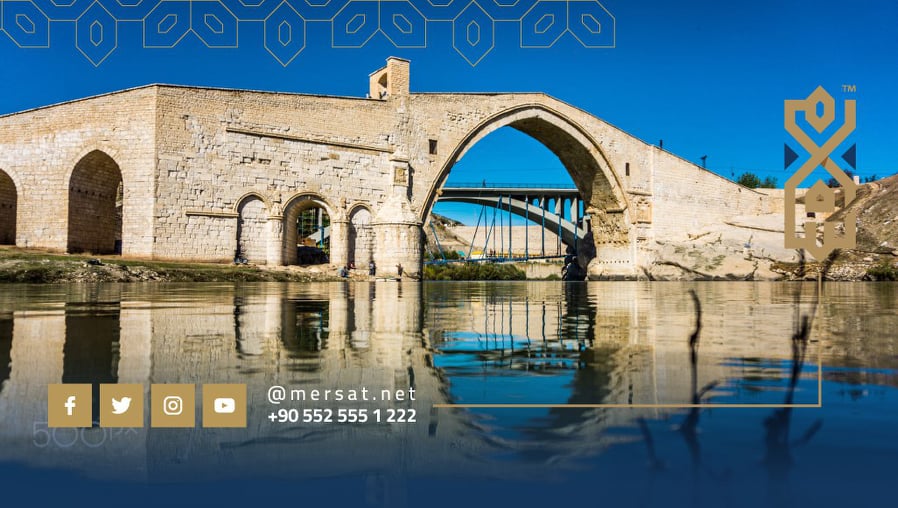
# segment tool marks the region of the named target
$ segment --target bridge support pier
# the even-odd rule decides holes
[[[424,234],[422,222],[418,221],[410,206],[407,198],[399,191],[390,196],[378,212],[372,224],[376,240],[376,244],[372,257],[377,266],[377,276],[397,276],[401,264],[403,276],[420,279],[423,274]]]
[[[268,230],[267,257],[266,261],[268,266],[280,266],[284,264],[284,239],[283,216],[272,216],[268,218]]]
[[[377,246],[374,251],[373,258],[377,266],[377,276],[398,276],[398,265],[402,265],[402,271],[404,276],[421,279],[423,270],[423,252],[424,234],[422,224],[415,222],[399,222],[395,223],[375,223],[374,228]]]
[[[601,279],[607,280],[626,279],[634,279],[637,274],[634,249],[635,231],[632,227],[628,227],[629,219],[626,210],[599,210],[591,207],[587,212],[592,220],[592,232],[595,249],[594,257],[590,260],[587,270],[588,278],[592,280]]]
[[[329,261],[331,265],[343,266],[348,263],[349,233],[349,221],[345,219],[341,220],[335,220],[332,218],[330,225],[330,244]]]

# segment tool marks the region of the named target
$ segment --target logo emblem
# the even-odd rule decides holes
[[[784,186],[785,222],[785,248],[804,249],[819,260],[825,259],[830,253],[839,248],[854,248],[856,244],[856,212],[845,213],[840,223],[825,219],[852,203],[856,195],[857,185],[831,157],[832,152],[841,145],[856,128],[856,100],[844,100],[844,122],[822,145],[818,145],[798,124],[797,115],[802,112],[808,124],[819,134],[832,125],[836,117],[836,103],[832,96],[821,86],[804,100],[785,100],[785,130],[811,155],[789,179]],[[796,220],[796,189],[817,167],[823,167],[842,190],[841,206],[837,206],[836,189],[820,180],[812,185],[805,197],[806,216],[799,232]],[[785,167],[790,166],[799,156],[786,144],[785,149]],[[855,148],[853,144],[841,158],[854,167],[855,159]],[[822,225],[822,236],[818,234],[818,228]],[[843,230],[840,235],[837,229]]]

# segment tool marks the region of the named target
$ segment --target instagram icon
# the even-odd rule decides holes
[[[152,384],[151,389],[151,427],[195,427],[195,384]]]
[[[177,416],[182,414],[183,410],[183,399],[178,396],[169,396],[164,398],[163,403],[163,411],[165,415],[172,416]]]

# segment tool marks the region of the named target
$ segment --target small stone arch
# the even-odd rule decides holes
[[[348,255],[348,262],[358,268],[365,266],[373,259],[374,237],[374,231],[372,223],[373,219],[373,215],[369,207],[362,204],[358,204],[352,208],[349,214]]]
[[[10,174],[0,168],[0,244],[15,245],[16,241],[16,230],[17,216],[18,194],[16,183]]]
[[[263,194],[255,191],[251,191],[245,193],[236,200],[233,209],[235,213],[239,213],[239,209],[240,207],[246,199],[254,197],[262,201],[266,208],[266,209],[270,209],[270,203],[268,198]]]
[[[316,228],[321,237],[319,242],[317,237],[313,240],[319,243],[326,256],[329,254],[329,241],[330,221],[335,217],[331,205],[322,197],[313,193],[300,193],[287,200],[283,210],[283,223],[284,227],[283,242],[283,261],[285,265],[298,264],[298,246],[308,238],[299,238],[298,222],[303,212],[312,209],[321,209],[319,217],[320,223]]]
[[[237,226],[235,259],[243,259],[255,264],[265,264],[267,260],[268,205],[263,197],[255,193],[248,193],[239,199],[236,206],[237,218]]]
[[[121,169],[114,159],[104,151],[93,150],[81,158],[75,165],[67,179],[68,193],[67,252],[89,252],[99,254],[122,253],[123,198],[124,187]]]

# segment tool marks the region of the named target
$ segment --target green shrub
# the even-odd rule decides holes
[[[442,252],[442,256],[438,253],[427,252],[424,257],[425,261],[442,260],[442,259],[449,260],[460,260],[463,256],[458,251],[450,250],[446,250]]]
[[[878,265],[867,270],[867,278],[877,281],[898,281],[898,267],[892,265],[885,260]]]
[[[434,265],[426,265],[424,269],[424,279],[429,280],[526,280],[525,272],[509,264],[479,263],[458,263],[456,264]]]

